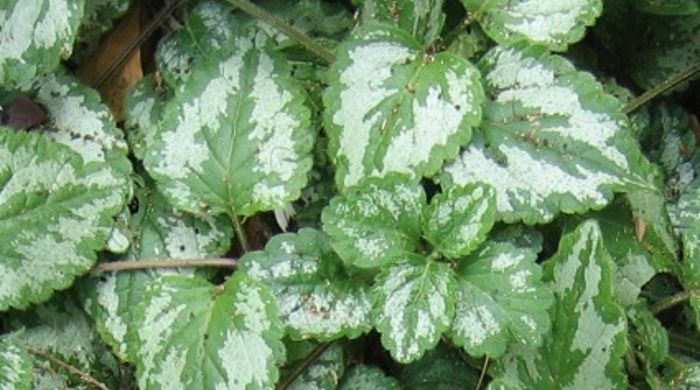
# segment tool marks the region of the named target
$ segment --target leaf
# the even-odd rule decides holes
[[[331,249],[324,234],[312,229],[302,229],[296,234],[282,234],[274,236],[267,244],[264,252],[249,252],[240,260],[239,271],[268,285],[278,300],[280,315],[287,328],[287,335],[293,339],[301,339],[314,338],[318,340],[331,340],[343,337],[354,338],[369,331],[372,327],[370,316],[372,304],[369,294],[369,287],[360,282],[345,271],[342,262]]]
[[[646,26],[645,37],[646,44],[634,55],[630,75],[637,84],[644,89],[650,89],[691,66],[695,65],[700,54],[700,48],[696,38],[700,29],[700,21],[696,15],[682,17],[662,18],[650,23]]]
[[[163,110],[167,96],[163,89],[158,87],[157,82],[154,76],[146,76],[137,83],[132,89],[126,100],[126,112],[125,127],[127,130],[128,141],[130,149],[138,159],[143,160],[148,147],[154,142],[154,138],[158,130],[159,121],[163,114]]]
[[[346,263],[363,268],[376,268],[390,263],[397,257],[413,252],[419,244],[421,229],[421,216],[426,205],[426,195],[420,186],[399,175],[391,175],[383,179],[377,178],[369,178],[343,195],[337,196],[323,212],[322,217],[324,231],[329,234],[333,248]]]
[[[80,63],[96,49],[102,35],[114,27],[114,22],[120,18],[128,11],[130,4],[130,0],[93,0],[85,2],[84,12],[73,53],[70,60]]]
[[[623,372],[623,357],[627,349],[626,334],[627,329],[624,311],[614,302],[613,289],[612,261],[603,244],[601,231],[595,221],[587,220],[579,225],[577,229],[564,235],[559,244],[559,251],[544,266],[544,273],[554,291],[555,302],[551,332],[539,350],[529,350],[518,347],[501,359],[497,375],[501,379],[490,387],[496,389],[512,388],[516,384],[525,388],[542,389],[613,389],[626,387],[626,378]]]
[[[448,348],[444,343],[440,343],[433,349],[427,352],[422,358],[417,361],[401,367],[398,376],[403,388],[415,390],[451,390],[476,389],[479,381],[479,372],[468,364],[456,349]]]
[[[288,23],[298,30],[315,39],[320,39],[325,43],[330,41],[324,39],[342,39],[349,30],[354,27],[355,21],[350,11],[342,4],[317,0],[300,0],[292,2],[285,0],[262,0],[255,3],[262,8],[273,11],[275,15]],[[259,19],[249,17],[247,21],[262,28],[270,34],[281,46],[286,47],[299,44],[282,32]],[[242,17],[246,19],[247,15]]]
[[[125,184],[115,179],[111,170],[104,162],[85,165],[79,156],[64,146],[56,144],[37,134],[20,132],[0,127],[0,205],[0,242],[6,243],[0,247],[0,312],[10,307],[25,308],[30,304],[46,300],[55,290],[64,289],[71,285],[75,277],[87,272],[95,262],[95,252],[104,247],[113,225],[112,217],[120,211],[125,202]]]
[[[184,276],[162,276],[152,284],[147,292],[143,305],[138,308],[136,315],[138,325],[132,329],[137,332],[139,346],[136,363],[138,381],[140,388],[157,389],[213,388],[271,388],[278,379],[277,365],[284,359],[284,347],[280,340],[282,336],[282,325],[279,320],[274,297],[262,284],[236,273],[223,286],[214,286],[203,280]]]
[[[669,355],[669,335],[661,322],[642,304],[638,304],[629,308],[628,313],[628,317],[633,333],[630,339],[634,351],[638,351],[636,355],[643,361],[648,371],[653,374],[657,368],[665,362]]]
[[[443,7],[443,0],[364,0],[362,4],[362,16],[366,24],[370,20],[374,20],[393,24],[403,30],[409,33],[416,39],[427,46],[438,39],[444,23],[445,16],[442,11]]]
[[[235,36],[241,25],[241,18],[235,14],[235,9],[232,5],[219,1],[203,1],[196,4],[187,14],[183,28],[173,31],[158,42],[158,46],[155,56],[158,70],[167,84],[176,89],[182,86],[190,77],[193,71],[199,67],[202,62],[208,62],[207,58],[226,47],[234,45]]]
[[[372,389],[393,390],[397,390],[401,389],[400,383],[393,378],[385,375],[379,368],[366,365],[357,365],[348,370],[342,380],[340,385],[339,390],[363,390]]]
[[[525,249],[520,249],[506,243],[485,244],[483,249],[460,261],[456,274],[458,284],[456,313],[448,335],[456,344],[461,346],[472,356],[485,355],[492,358],[502,355],[508,345],[516,343],[520,345],[536,348],[541,345],[543,337],[550,331],[550,319],[547,311],[553,304],[551,289],[541,282],[541,270],[535,262],[537,254]]]
[[[467,143],[471,136],[471,128],[480,122],[483,97],[479,73],[467,60],[449,53],[429,54],[421,51],[421,45],[404,31],[385,25],[371,24],[360,27],[351,39],[341,44],[336,51],[337,57],[329,72],[329,86],[324,95],[326,126],[330,140],[329,151],[337,166],[336,183],[342,189],[351,187],[367,176],[384,176],[391,172],[405,173],[415,177],[435,175],[445,161],[456,157],[459,148]]]
[[[49,72],[58,67],[60,61],[69,57],[83,15],[85,0],[59,0],[47,2],[36,0],[4,0],[0,14],[0,81],[0,85],[9,86],[29,80],[38,75]]]
[[[11,334],[0,337],[0,383],[2,383],[4,388],[20,390],[30,390],[33,373],[33,368],[31,358],[27,351],[17,341],[16,335]]]
[[[84,372],[90,373],[94,378],[111,388],[118,388],[119,384],[131,379],[128,368],[122,366],[101,340],[90,319],[78,306],[74,295],[69,293],[58,293],[51,300],[24,311],[11,311],[6,313],[5,322],[8,329],[14,330],[17,343],[48,354]],[[73,389],[84,384],[82,380],[62,367],[41,357],[31,356],[33,389]]]
[[[153,144],[148,146],[144,164],[165,194],[178,208],[197,213],[205,212],[235,214],[247,216],[263,211],[279,208],[298,197],[312,163],[310,154],[314,136],[309,124],[309,110],[303,105],[304,93],[291,79],[289,66],[273,49],[270,41],[260,33],[249,30],[235,38],[230,51],[224,50],[210,57],[197,68],[173,99],[169,100],[164,110],[164,120]]]
[[[471,185],[464,187],[453,187],[445,193],[439,194],[434,197],[424,216],[422,225],[425,237],[440,254],[452,259],[469,254],[482,242],[486,239],[487,234],[493,226],[496,214],[495,193],[492,188],[482,185]]]
[[[666,379],[669,384],[673,386],[673,389],[693,389],[700,386],[700,363],[694,362],[682,366],[674,370],[667,375]]]
[[[138,261],[142,259],[201,259],[222,256],[228,249],[232,235],[230,223],[226,218],[198,217],[173,209],[164,196],[151,188],[145,188],[137,191],[135,201],[138,211],[129,216],[128,227],[130,241],[129,251],[118,259],[124,261]],[[94,319],[98,330],[103,338],[122,359],[133,362],[136,358],[137,341],[130,337],[135,334],[128,330],[134,327],[134,309],[143,301],[147,286],[159,275],[172,274],[195,275],[194,269],[157,269],[104,274],[97,278],[93,278],[83,281],[80,288],[83,295],[86,309]]]
[[[569,45],[582,39],[586,31],[586,27],[593,25],[596,19],[602,11],[604,3],[600,0],[544,1],[536,0],[460,0],[465,7],[480,24],[489,36],[502,45],[507,46],[522,40],[526,40],[530,43],[544,46],[552,50],[565,51]]]
[[[308,366],[301,375],[296,378],[287,388],[291,390],[324,389],[333,390],[337,389],[341,378],[342,378],[345,370],[345,361],[343,347],[336,343],[332,345]]]
[[[373,314],[377,331],[381,334],[382,345],[390,352],[392,357],[399,363],[409,363],[418,359],[428,350],[433,349],[440,339],[441,334],[448,329],[455,311],[455,295],[456,285],[452,272],[447,264],[426,260],[414,255],[388,268],[378,276],[374,291],[375,303]]]
[[[612,198],[612,192],[643,188],[654,189],[649,180],[652,170],[628,132],[626,118],[622,113],[619,101],[603,92],[600,84],[589,74],[578,71],[564,58],[550,54],[541,48],[531,47],[522,49],[497,47],[486,54],[479,64],[485,76],[487,92],[490,98],[486,105],[483,123],[470,145],[458,159],[445,169],[445,186],[484,182],[496,189],[498,217],[508,222],[521,220],[528,224],[550,222],[559,212],[580,213],[605,206]]]

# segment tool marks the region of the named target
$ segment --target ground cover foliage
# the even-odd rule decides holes
[[[696,0],[486,0],[258,0],[129,1],[125,0],[0,1],[0,383],[2,388],[199,389],[700,389],[700,131],[698,91],[700,6]]]

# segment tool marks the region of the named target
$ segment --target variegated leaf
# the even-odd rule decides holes
[[[85,0],[5,0],[0,5],[0,85],[6,86],[29,80],[37,75],[49,72],[58,67],[60,61],[70,56],[73,46],[84,11]]]
[[[409,32],[415,38],[426,46],[434,42],[439,36],[443,26],[445,16],[442,10],[444,1],[442,0],[364,0],[362,3],[362,16],[364,21],[374,20],[393,24],[405,31]]]
[[[653,189],[650,179],[653,170],[640,152],[638,146],[628,132],[626,117],[622,114],[620,102],[602,91],[601,85],[589,74],[577,71],[565,58],[550,54],[542,48],[496,47],[484,56],[479,65],[485,75],[487,92],[490,98],[486,105],[484,121],[471,144],[457,160],[445,169],[447,182],[459,185],[478,182],[490,184],[496,191],[499,217],[509,222],[521,220],[531,224],[551,221],[559,212],[574,213],[601,208],[612,199],[613,192],[642,188]]]
[[[284,357],[284,347],[280,340],[283,335],[274,297],[263,285],[241,274],[234,274],[222,286],[215,286],[201,279],[178,275],[162,276],[152,284],[146,294],[144,302],[137,310],[135,331],[139,346],[136,356],[137,377],[140,388],[172,390],[198,388],[226,389],[235,388],[272,388],[278,379],[278,366]]]
[[[553,302],[551,289],[541,282],[541,270],[535,262],[537,256],[531,251],[517,248],[507,243],[488,244],[481,250],[462,260],[456,272],[459,286],[455,318],[448,334],[455,343],[462,346],[472,356],[486,355],[493,358],[501,355],[508,345],[515,343],[535,348],[540,345],[544,335],[550,330],[550,318],[547,312]]]
[[[371,389],[394,390],[398,390],[402,388],[396,379],[387,376],[378,368],[372,366],[362,365],[357,365],[347,371],[338,390],[364,390]]]
[[[232,229],[227,217],[198,217],[173,209],[163,195],[151,188],[147,188],[137,191],[135,199],[131,202],[139,209],[128,217],[129,251],[118,260],[129,261],[164,259],[203,259],[221,256],[228,250],[232,235]],[[161,274],[174,274],[195,275],[194,268],[184,269],[157,269],[105,274],[83,281],[80,289],[84,299],[86,309],[93,318],[102,337],[122,359],[133,362],[138,345],[129,329],[134,326],[134,308],[142,303],[148,284]]]
[[[373,314],[377,330],[381,333],[382,344],[391,354],[394,359],[401,363],[408,363],[416,360],[422,356],[424,352],[435,347],[444,331],[448,329],[455,312],[455,292],[457,288],[453,273],[447,264],[427,260],[415,255],[405,257],[405,260],[393,265],[380,274],[374,289],[375,303]]]
[[[31,358],[29,354],[25,348],[21,346],[15,334],[0,336],[0,382],[4,388],[18,390],[27,390],[31,389],[33,370]]]
[[[346,263],[363,268],[375,268],[392,262],[398,257],[412,253],[419,244],[421,232],[421,217],[426,206],[426,195],[421,187],[404,176],[393,174],[384,178],[368,178],[344,194],[334,198],[322,214],[323,228],[330,236],[332,247]]]
[[[491,385],[491,389],[525,388],[540,389],[560,388],[581,390],[625,388],[627,380],[624,373],[623,358],[627,350],[627,326],[625,313],[614,300],[613,289],[613,263],[604,246],[600,228],[594,220],[586,220],[575,230],[564,235],[559,244],[559,249],[555,256],[545,263],[544,274],[554,292],[555,300],[552,329],[539,350],[530,349],[517,346],[500,360],[494,376],[500,379]]]
[[[281,317],[286,326],[288,336],[294,339],[306,339],[331,340],[344,336],[352,338],[369,331],[372,327],[370,312],[372,305],[368,287],[347,274],[341,261],[331,249],[324,234],[312,229],[302,229],[296,234],[285,234],[274,236],[267,244],[264,252],[250,252],[241,259],[239,271],[268,284],[277,298]]]
[[[503,45],[509,45],[521,40],[526,40],[533,44],[542,45],[554,50],[565,50],[569,44],[579,41],[584,35],[586,27],[592,25],[603,9],[603,0],[570,0],[566,1],[518,0],[461,0],[474,19],[478,21],[484,29],[494,40]]]
[[[104,248],[113,226],[112,218],[121,210],[125,202],[127,187],[122,179],[115,179],[114,172],[106,163],[96,162],[85,164],[78,154],[36,133],[26,133],[0,127],[0,205],[0,242],[4,243],[0,248],[0,311],[12,307],[23,308],[46,299],[57,289],[63,289],[71,285],[75,277],[87,272],[95,262],[97,250]]]
[[[304,370],[288,387],[289,390],[306,390],[311,389],[326,390],[324,389],[332,390],[337,389],[340,381],[344,374],[346,362],[342,345],[338,343],[334,343],[327,349]]]
[[[289,65],[274,49],[270,40],[260,30],[248,29],[233,38],[231,47],[210,56],[197,68],[164,109],[164,119],[152,145],[148,145],[144,164],[164,193],[178,208],[197,213],[205,212],[235,214],[247,216],[257,212],[276,209],[299,197],[300,191],[307,179],[306,175],[312,164],[310,153],[313,145],[314,134],[309,123],[309,111],[304,105],[304,93],[291,78]]]
[[[483,96],[479,73],[474,66],[461,57],[448,53],[431,54],[423,52],[419,43],[406,32],[390,26],[372,24],[361,27],[352,38],[337,48],[337,61],[330,67],[329,86],[323,97],[327,107],[325,121],[330,139],[329,150],[337,165],[336,182],[341,189],[353,186],[362,178],[368,176],[384,176],[390,172],[400,172],[416,177],[429,176],[437,172],[445,161],[456,156],[459,148],[468,142],[471,136],[471,128],[480,122]]]
[[[439,253],[449,258],[454,259],[468,254],[478,246],[484,239],[493,226],[496,214],[495,193],[491,187],[483,185],[469,185],[465,187],[454,187],[446,192],[435,196],[423,217],[423,229],[425,238],[430,242]]]

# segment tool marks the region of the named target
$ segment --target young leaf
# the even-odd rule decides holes
[[[162,276],[151,285],[142,304],[137,310],[135,330],[139,345],[136,363],[139,387],[151,389],[220,388],[271,388],[278,379],[278,366],[284,358],[284,347],[280,340],[282,336],[282,325],[279,320],[274,297],[263,285],[240,274],[233,274],[223,286],[215,286],[200,279],[176,275]]]
[[[475,0],[461,0],[466,8],[480,24],[487,34],[499,43],[506,46],[525,39],[532,44],[541,45],[553,50],[565,51],[569,44],[576,42],[583,38],[587,26],[591,26],[602,11],[603,5],[602,0],[541,1],[537,0],[493,0],[489,1]]]
[[[520,249],[506,243],[487,244],[483,249],[460,261],[459,267],[456,271],[458,287],[457,304],[455,317],[448,335],[455,343],[463,347],[472,356],[498,357],[504,352],[507,345],[514,343],[531,347],[538,347],[550,327],[550,319],[547,311],[553,302],[550,288],[541,282],[541,270],[535,262],[537,254],[525,249]]]
[[[38,0],[4,0],[1,6],[0,22],[0,85],[6,86],[29,80],[37,75],[49,72],[58,67],[60,60],[70,56],[72,48],[84,11],[85,0],[59,0],[47,2]]]
[[[571,63],[538,47],[520,48],[495,47],[481,59],[480,66],[485,76],[490,99],[486,105],[484,122],[466,151],[453,163],[446,168],[446,181],[459,185],[478,182],[490,184],[496,191],[499,217],[508,222],[520,220],[530,224],[551,221],[558,212],[575,213],[603,207],[612,199],[612,191],[622,191],[634,188],[653,188],[648,179],[652,171],[627,130],[627,122],[617,99],[604,93],[599,83],[589,74],[577,71]]]
[[[484,239],[493,226],[496,214],[495,193],[491,187],[482,185],[469,185],[464,187],[454,187],[445,192],[434,197],[424,216],[422,225],[425,237],[435,248],[439,253],[449,258],[454,259],[468,254],[478,246]]]
[[[357,365],[350,369],[344,376],[338,389],[341,390],[364,390],[371,389],[394,390],[398,390],[402,388],[396,379],[387,376],[378,368],[366,365]]]
[[[434,42],[439,36],[443,26],[445,16],[442,10],[444,0],[364,0],[362,4],[362,16],[365,21],[374,20],[391,23],[409,33],[420,42],[426,46]]]
[[[0,381],[5,389],[26,390],[31,389],[33,370],[31,358],[26,349],[19,344],[16,335],[11,334],[0,337]]]
[[[556,388],[579,389],[614,389],[626,387],[626,378],[623,372],[623,357],[627,349],[626,334],[627,329],[624,311],[614,302],[613,289],[612,260],[604,247],[600,228],[594,220],[587,220],[572,232],[565,234],[561,240],[557,254],[545,263],[544,273],[554,291],[555,301],[552,330],[539,350],[525,349],[518,346],[502,358],[497,369],[500,380],[490,388],[501,389],[511,388],[516,384],[521,388],[544,389]]]
[[[55,289],[63,289],[71,285],[75,277],[88,271],[95,262],[95,252],[104,247],[113,225],[112,217],[120,211],[125,203],[126,187],[123,182],[114,179],[113,172],[107,164],[93,163],[86,167],[81,157],[66,147],[55,143],[38,134],[21,132],[0,127],[0,205],[0,242],[4,243],[0,248],[0,311],[13,307],[21,308],[47,299]]]
[[[322,214],[323,228],[330,236],[332,247],[346,263],[365,268],[376,268],[391,262],[396,258],[413,252],[419,244],[421,229],[421,216],[426,205],[426,196],[422,188],[405,177],[397,175],[391,175],[383,179],[368,178],[345,194],[334,198]]]
[[[476,68],[464,59],[449,53],[430,54],[421,51],[421,45],[406,32],[390,26],[369,24],[356,31],[353,39],[344,42],[337,49],[337,59],[329,71],[329,86],[324,95],[326,107],[325,121],[330,140],[329,152],[337,164],[336,182],[341,189],[356,185],[364,176],[384,176],[390,172],[401,172],[415,177],[428,176],[437,172],[445,161],[456,156],[460,147],[466,144],[471,136],[471,128],[480,122],[483,96],[479,73]]]
[[[455,296],[456,284],[451,270],[447,264],[429,261],[414,255],[405,257],[405,260],[393,265],[379,275],[374,293],[376,299],[373,314],[377,330],[381,333],[381,340],[384,347],[388,349],[394,359],[401,363],[409,363],[421,357],[425,351],[434,348],[443,332],[449,328],[455,311]]]
[[[164,196],[152,189],[144,189],[136,192],[135,200],[138,211],[129,217],[128,223],[130,242],[129,251],[120,260],[137,261],[143,259],[202,259],[222,256],[228,249],[232,235],[230,223],[226,218],[198,217],[173,209]],[[135,333],[128,330],[134,326],[134,308],[141,304],[148,284],[159,275],[177,273],[187,275],[194,275],[194,268],[177,270],[169,269],[147,270],[105,274],[100,277],[86,280],[81,285],[81,291],[85,302],[84,306],[93,318],[102,337],[122,359],[133,362],[136,358],[137,341],[130,338]]]
[[[205,212],[235,214],[247,216],[257,212],[279,208],[298,197],[312,163],[310,154],[314,136],[309,124],[309,111],[304,105],[304,93],[291,79],[289,66],[274,49],[270,40],[259,31],[249,29],[236,36],[232,42],[230,50],[223,50],[206,59],[165,106],[163,123],[152,145],[148,145],[144,164],[169,199],[179,208],[196,213]]]
[[[269,285],[279,303],[280,316],[287,327],[287,335],[294,339],[314,338],[320,340],[332,340],[343,336],[353,338],[370,330],[372,326],[370,315],[372,304],[369,294],[369,288],[346,273],[342,262],[331,249],[324,234],[312,229],[302,229],[296,234],[275,235],[267,244],[264,252],[250,252],[241,259],[238,271]]]

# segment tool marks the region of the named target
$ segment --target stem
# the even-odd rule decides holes
[[[231,218],[232,222],[235,232],[235,234],[238,240],[242,250],[245,253],[249,252],[249,246],[246,234],[244,229],[240,221],[234,212],[231,212]]]
[[[631,101],[627,106],[623,108],[623,113],[628,114],[659,95],[664,93],[673,88],[682,82],[685,81],[696,74],[700,72],[700,64],[696,64],[689,67],[677,74],[670,77]]]
[[[677,350],[690,355],[690,356],[697,357],[700,350],[700,342],[694,337],[689,337],[676,332],[670,331],[668,332],[669,340],[670,345],[671,343],[671,348],[675,348]]]
[[[28,345],[23,346],[27,351],[36,356],[43,358],[77,376],[81,378],[85,382],[101,390],[109,390],[109,388],[105,385],[94,378],[87,373],[82,371],[75,367],[51,355],[49,352],[42,350],[34,348]]]
[[[683,303],[692,297],[696,294],[696,290],[686,290],[672,296],[666,297],[660,300],[650,307],[649,310],[652,314],[657,314],[679,304]]]
[[[282,32],[290,38],[297,42],[316,55],[328,63],[332,63],[336,56],[330,51],[316,42],[305,34],[296,29],[280,18],[253,4],[246,0],[226,0],[230,3],[240,8],[245,12],[258,19],[263,21],[278,30]]]
[[[475,390],[479,390],[482,386],[484,382],[487,370],[488,370],[489,358],[485,356],[479,379],[476,385]]]
[[[237,259],[221,258],[214,258],[212,259],[150,259],[135,261],[120,261],[100,263],[92,269],[92,273],[95,274],[106,272],[140,270],[158,268],[181,268],[204,267],[236,268],[237,264]]]
[[[286,379],[277,388],[277,390],[285,390],[312,364],[334,343],[329,342],[318,345],[299,365],[298,364]]]

